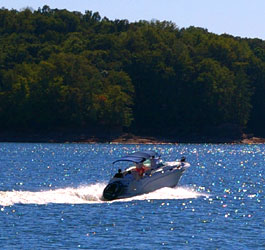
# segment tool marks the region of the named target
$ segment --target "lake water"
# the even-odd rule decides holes
[[[0,249],[7,249],[196,249],[265,249],[265,145],[223,145],[201,144],[158,145],[74,144],[50,144],[0,143]],[[111,164],[116,158],[137,150],[157,150],[164,160],[171,161],[185,155],[191,167],[185,172],[177,188],[164,188],[151,193],[119,201],[105,202],[100,200],[103,189],[110,177],[117,171],[117,167]]]

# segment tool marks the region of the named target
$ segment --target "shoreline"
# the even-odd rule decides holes
[[[76,132],[70,131],[64,132],[60,131],[60,132],[55,131],[55,132],[11,132],[5,132],[0,133],[0,142],[43,143],[91,143],[89,144],[98,143],[127,144],[168,144],[191,143],[195,144],[200,143],[225,144],[225,143],[232,144],[265,144],[265,138],[257,137],[251,135],[247,135],[243,134],[241,138],[237,138],[205,136],[190,136],[176,137],[148,136],[136,135],[129,133],[94,133],[94,134],[83,132]]]

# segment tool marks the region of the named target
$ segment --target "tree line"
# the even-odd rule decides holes
[[[179,29],[174,23],[165,21],[148,21],[130,22],[126,20],[110,20],[106,17],[102,18],[97,12],[87,11],[83,14],[75,11],[51,9],[47,5],[37,10],[25,9],[20,11],[14,10],[0,9],[0,129],[7,129],[48,129],[69,128],[73,129],[106,128],[140,132],[172,135],[177,134],[184,135],[192,133],[202,135],[221,133],[240,133],[244,131],[262,135],[265,127],[265,40],[236,37],[227,34],[217,35],[209,32],[205,29],[193,27]]]

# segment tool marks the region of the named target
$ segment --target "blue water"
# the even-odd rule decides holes
[[[7,249],[265,249],[265,145],[213,145],[209,144],[151,145],[82,144],[46,144],[0,143],[0,249]],[[170,161],[185,155],[191,166],[185,173],[176,189],[165,188],[152,193],[114,202],[104,202],[100,200],[104,186],[118,168],[110,163],[118,157],[136,150],[144,149],[159,151],[163,159]]]

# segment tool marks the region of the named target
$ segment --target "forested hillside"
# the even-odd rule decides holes
[[[53,9],[45,6],[36,11],[26,9],[22,11],[0,9],[0,130],[59,129],[86,129],[99,127],[146,133],[174,135],[179,134],[183,135],[192,133],[200,135],[227,134],[237,134],[243,131],[260,135],[265,134],[265,41],[258,39],[247,39],[225,35],[216,35],[204,29],[192,27],[180,30],[173,22],[143,21],[131,23],[126,20],[110,20],[90,11],[84,13]]]

